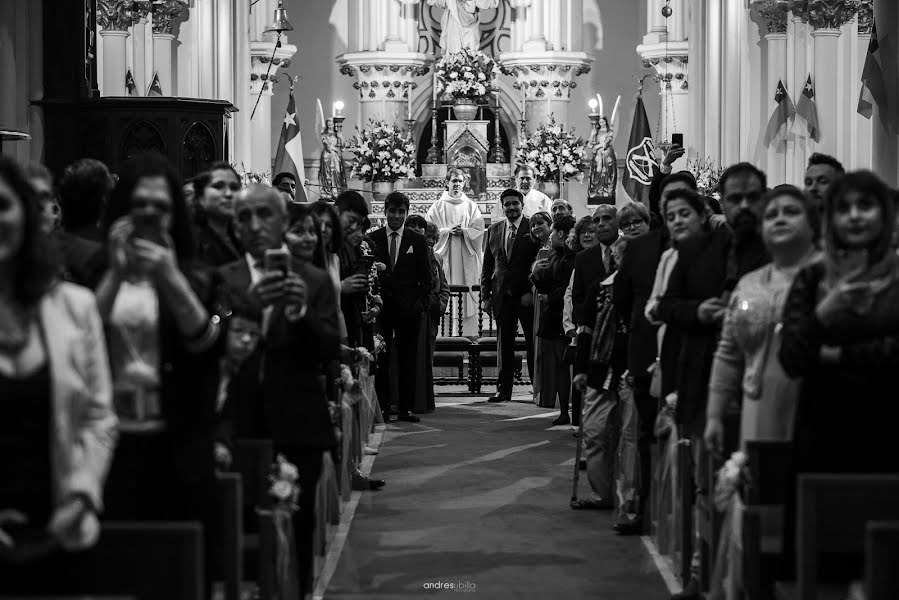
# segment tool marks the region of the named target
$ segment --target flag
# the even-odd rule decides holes
[[[159,80],[158,73],[154,73],[154,75],[146,95],[149,97],[161,97],[163,94]]]
[[[883,71],[881,63],[881,54],[879,50],[876,21],[872,28],[871,36],[861,77],[862,85],[859,96],[857,112],[868,120],[872,117],[874,105],[877,105],[882,113],[886,113],[887,97]]]
[[[292,87],[291,89],[273,166],[273,176],[283,172],[295,174],[297,182],[296,202],[308,202],[308,196],[305,189],[305,175],[302,144],[294,94]]]
[[[136,84],[130,69],[128,69],[126,73],[125,79],[127,94],[134,97],[139,96]]]
[[[814,99],[815,94],[810,74],[809,74],[803,91],[796,105],[796,114],[805,120],[809,137],[816,141],[820,141],[820,135],[816,103]]]
[[[625,190],[634,201],[641,202],[648,206],[649,187],[653,177],[654,171],[657,167],[656,150],[652,139],[651,132],[642,97],[638,95],[632,123],[626,158],[626,168],[621,182]]]
[[[765,146],[770,146],[773,141],[777,138],[783,128],[796,114],[796,110],[783,83],[779,80],[774,98],[776,106],[768,123],[764,140]]]

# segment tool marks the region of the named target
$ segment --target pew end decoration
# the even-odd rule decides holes
[[[527,164],[531,166],[540,180],[546,182],[558,182],[562,179],[566,180],[575,179],[583,183],[586,154],[585,140],[575,134],[573,128],[566,131],[562,125],[556,123],[554,116],[550,114],[548,123],[541,124],[532,135],[528,136],[517,150],[515,163],[519,165]]]
[[[410,178],[415,176],[416,160],[416,146],[405,133],[385,121],[371,119],[367,128],[361,130],[357,129],[357,135],[353,137],[349,148],[353,154],[352,169],[352,176],[366,182],[394,182],[402,178]]]
[[[268,494],[272,502],[271,509],[258,511],[264,519],[269,519],[274,535],[274,566],[276,597],[285,600],[299,600],[301,596],[298,578],[298,558],[292,520],[292,515],[299,510],[298,502],[301,489],[298,481],[299,477],[298,468],[279,453],[270,469]]]

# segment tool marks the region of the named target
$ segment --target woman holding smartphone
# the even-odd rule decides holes
[[[179,179],[165,158],[151,153],[131,159],[124,165],[105,220],[110,265],[97,289],[98,306],[107,329],[113,378],[113,400],[121,422],[121,444],[112,466],[106,491],[109,518],[147,520],[203,520],[208,544],[214,497],[213,438],[217,389],[219,318],[206,308],[211,303],[209,277],[193,266],[194,246],[189,215]]]

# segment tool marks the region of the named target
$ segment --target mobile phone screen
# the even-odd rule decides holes
[[[274,250],[268,250],[265,252],[264,265],[266,271],[279,271],[286,275],[289,268],[289,262],[290,256],[286,251],[279,249]]]
[[[673,133],[672,136],[672,144],[678,145],[682,147],[683,147],[683,134],[681,133]]]

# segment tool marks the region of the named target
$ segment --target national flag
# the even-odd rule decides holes
[[[770,146],[773,141],[779,136],[782,129],[796,114],[796,109],[783,84],[779,79],[774,99],[777,104],[769,120],[766,131],[764,140],[765,146]]]
[[[127,92],[129,96],[135,97],[139,96],[136,84],[130,69],[128,69],[126,73],[125,80]]]
[[[815,140],[816,142],[820,140],[820,135],[816,103],[814,99],[815,93],[810,74],[809,74],[803,91],[796,105],[796,113],[806,121],[806,125],[809,137]]]
[[[308,197],[305,187],[305,175],[302,143],[293,89],[291,88],[272,171],[273,176],[283,172],[295,174],[297,182],[296,202],[308,202]]]
[[[862,85],[859,96],[857,112],[868,120],[872,117],[874,105],[878,105],[882,114],[886,112],[887,97],[878,39],[876,21],[872,28],[871,36],[861,77]]]
[[[146,95],[149,97],[161,97],[163,94],[160,83],[158,73],[154,73],[154,75]]]
[[[626,167],[622,180],[622,184],[625,190],[634,201],[641,202],[648,206],[649,187],[653,177],[654,171],[657,167],[656,152],[644,104],[640,95],[638,95],[632,123],[626,158]]]

